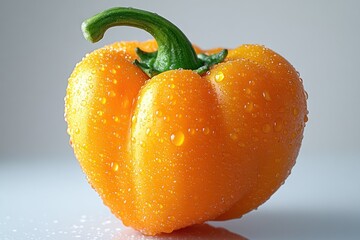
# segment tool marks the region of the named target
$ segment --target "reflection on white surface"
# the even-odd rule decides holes
[[[258,210],[246,215],[241,219],[223,222],[211,222],[207,225],[200,225],[192,228],[179,231],[174,234],[154,237],[146,237],[122,225],[121,221],[115,218],[103,204],[98,196],[86,181],[85,177],[75,159],[30,160],[16,159],[9,161],[0,161],[0,240],[49,239],[110,239],[114,240],[127,239],[300,239],[357,239],[360,235],[360,190],[358,185],[359,181],[360,163],[357,156],[339,158],[335,157],[300,158],[289,179],[281,189],[264,205]]]
[[[170,234],[162,234],[158,236],[145,236],[140,233],[135,231],[131,229],[127,229],[119,232],[112,240],[196,240],[246,240],[246,238],[239,235],[231,232],[223,228],[217,228],[207,224],[203,224],[201,225],[197,225],[191,226],[187,228],[176,231]]]

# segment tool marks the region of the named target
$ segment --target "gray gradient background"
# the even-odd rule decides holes
[[[278,52],[290,61],[300,73],[309,96],[308,107],[310,112],[300,156],[291,176],[283,188],[262,208],[265,214],[258,211],[236,222],[217,224],[251,239],[302,239],[301,234],[311,232],[307,239],[345,239],[360,235],[360,177],[360,139],[360,93],[359,65],[360,47],[360,1],[279,1],[232,1],[228,0],[216,1],[134,1],[64,0],[60,1],[38,0],[29,1],[21,0],[1,1],[0,6],[0,232],[10,239],[23,239],[19,233],[25,232],[36,239],[46,238],[45,232],[34,232],[33,229],[55,219],[63,219],[63,226],[72,225],[85,213],[91,216],[112,217],[87,184],[69,146],[63,114],[65,92],[68,78],[75,64],[88,52],[115,41],[126,40],[145,40],[151,37],[143,31],[127,27],[114,28],[107,32],[103,40],[96,44],[91,44],[82,37],[80,25],[83,20],[100,11],[113,6],[132,6],[156,12],[173,22],[187,35],[190,40],[203,48],[222,47],[233,48],[244,43],[260,43]],[[13,230],[13,225],[18,227],[21,220],[23,228]],[[52,186],[57,186],[57,191],[52,190]],[[36,214],[40,209],[44,215]],[[288,209],[292,214],[286,215]],[[280,213],[273,209],[281,209]],[[278,217],[276,222],[272,216]]]

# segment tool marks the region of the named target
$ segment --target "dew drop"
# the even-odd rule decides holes
[[[112,161],[111,166],[112,170],[116,172],[117,170],[118,172],[119,166],[117,163],[113,162]]]
[[[203,127],[205,128],[202,128],[203,133],[206,135],[208,135],[210,131],[211,130],[207,127]]]
[[[116,74],[117,71],[114,69],[113,69],[109,71],[113,74]]]
[[[244,105],[244,106],[246,112],[251,112],[253,110],[254,106],[253,102],[248,102],[248,103]]]
[[[150,128],[147,128],[145,133],[147,134],[145,135],[149,135],[151,131]]]
[[[168,87],[172,89],[176,88],[175,87],[175,84],[171,83],[173,84],[169,84]]]
[[[161,111],[159,110],[158,109],[155,113],[156,116],[161,117],[163,115]]]
[[[113,120],[116,122],[119,122],[119,117],[115,116],[113,116]]]
[[[117,84],[118,82],[115,78],[113,81],[113,84]]]
[[[195,133],[195,129],[193,128],[189,128],[188,131],[191,135],[194,135]]]
[[[180,146],[184,143],[185,137],[184,133],[182,131],[178,131],[176,132],[172,134],[171,133],[170,139],[172,143],[176,146]]]
[[[218,72],[215,76],[215,80],[216,82],[220,82],[223,81],[224,77],[224,74],[222,72]]]
[[[263,96],[266,101],[271,101],[271,97],[268,91],[265,90],[263,93]]]
[[[306,114],[304,117],[304,121],[305,123],[308,122],[308,116]]]
[[[80,133],[80,129],[78,128],[76,128],[75,131],[76,134],[79,134]]]
[[[109,97],[115,97],[116,95],[117,94],[113,91],[109,91],[108,94]]]
[[[104,112],[102,111],[97,111],[97,113],[99,116],[103,116]]]
[[[104,125],[105,123],[106,125],[107,121],[106,119],[102,119],[101,121]]]
[[[136,115],[133,115],[131,121],[134,123],[137,119]]]
[[[164,116],[163,119],[165,122],[169,122],[170,121],[170,117],[168,116]]]
[[[105,97],[103,98],[99,98],[99,100],[102,104],[106,104],[107,100]]]
[[[275,132],[280,132],[282,129],[282,124],[277,122],[274,122],[274,128]]]
[[[304,91],[305,99],[308,100],[308,95],[307,91]]]
[[[248,95],[252,93],[250,92],[252,92],[250,88],[245,88],[244,90],[247,95],[248,93]]]

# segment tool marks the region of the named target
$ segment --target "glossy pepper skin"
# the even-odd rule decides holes
[[[104,202],[123,223],[149,235],[172,231],[209,220],[221,220],[237,218],[261,205],[280,187],[290,173],[299,151],[307,118],[306,94],[301,80],[295,69],[282,56],[261,45],[244,45],[228,51],[217,49],[206,51],[193,47],[177,28],[164,19],[151,13],[135,9],[115,8],[99,14],[84,23],[83,28],[86,37],[92,41],[100,40],[105,30],[111,26],[122,25],[136,26],[149,31],[156,39],[144,42],[120,42],[104,47],[86,55],[70,76],[65,101],[65,111],[70,137],[75,154],[92,187],[97,191]]]

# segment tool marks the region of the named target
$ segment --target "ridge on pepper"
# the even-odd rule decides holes
[[[77,158],[92,187],[97,191],[104,203],[123,223],[149,235],[165,233],[210,220],[224,220],[238,218],[261,205],[283,184],[295,163],[301,144],[308,112],[306,103],[307,97],[302,81],[294,67],[283,57],[264,46],[249,44],[233,49],[214,49],[205,51],[193,45],[177,27],[157,14],[133,8],[112,8],[96,15],[83,23],[82,27],[85,38],[93,42],[100,41],[106,30],[111,27],[124,25],[140,28],[150,33],[155,39],[143,42],[117,42],[88,54],[76,66],[69,79],[65,102],[65,114],[71,143]]]

